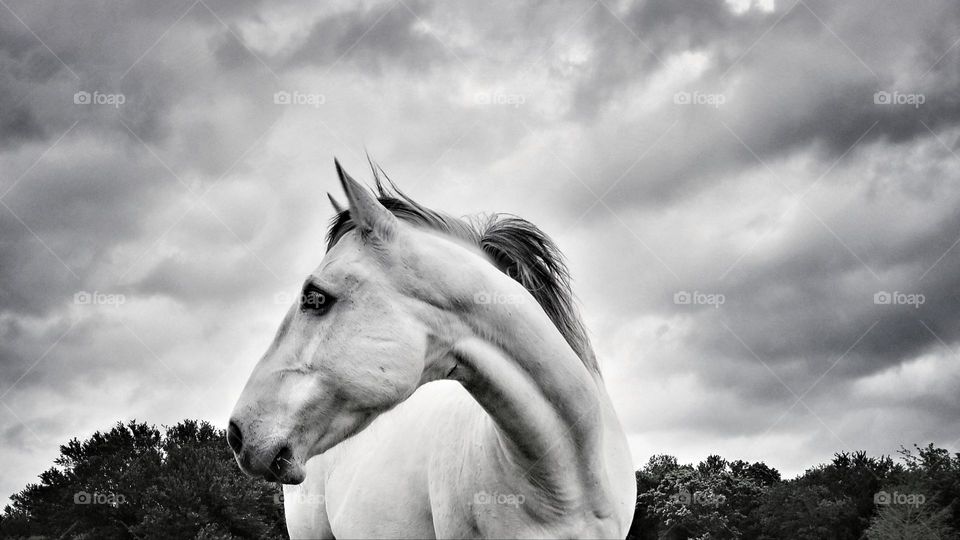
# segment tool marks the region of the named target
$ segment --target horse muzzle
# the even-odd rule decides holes
[[[264,441],[251,441],[244,434],[239,424],[231,420],[228,429],[227,437],[228,443],[236,458],[239,466],[244,473],[251,476],[260,477],[270,482],[280,482],[284,484],[301,484],[305,478],[305,471],[299,460],[295,457],[288,441],[281,439],[272,438]]]

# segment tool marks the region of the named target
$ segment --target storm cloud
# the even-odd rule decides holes
[[[551,233],[569,259],[584,314],[638,465],[657,452],[695,460],[712,453],[766,462],[791,476],[843,449],[892,453],[902,444],[933,442],[956,451],[960,425],[960,317],[960,155],[960,4],[948,3],[687,1],[510,3],[384,1],[356,3],[182,1],[162,4],[75,2],[66,5],[8,0],[0,11],[0,450],[5,463],[0,490],[13,494],[50,464],[60,443],[129,418],[168,424],[190,416],[223,425],[247,375],[267,346],[301,280],[321,260],[336,155],[360,178],[368,151],[404,190],[427,205],[456,214],[501,211],[522,215]]]

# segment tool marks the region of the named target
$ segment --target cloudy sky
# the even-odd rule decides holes
[[[3,0],[0,5],[0,376],[0,492],[16,492],[52,463],[61,443],[130,418],[168,425],[189,416],[222,424],[303,278],[321,260],[335,155],[361,179],[367,150],[411,196],[456,215],[503,210],[526,217],[550,233],[566,253],[609,387],[639,465],[656,452],[696,461],[710,454],[764,461],[790,477],[844,449],[891,454],[902,444],[933,442],[956,451],[960,434],[960,246],[960,4],[953,2],[647,0],[528,3],[383,1],[338,3],[183,0],[167,2],[46,2]]]

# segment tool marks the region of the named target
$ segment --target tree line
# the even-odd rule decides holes
[[[636,513],[628,538],[640,540],[657,539],[834,539],[838,540],[955,539],[960,528],[960,455],[931,445],[925,447],[901,448],[897,461],[888,456],[870,457],[865,452],[837,453],[830,463],[812,467],[795,479],[783,480],[778,471],[761,462],[729,461],[714,455],[696,465],[680,465],[673,456],[653,456],[637,474],[638,498]]]
[[[714,455],[697,464],[679,464],[674,456],[654,455],[636,474],[638,493],[636,513],[628,538],[637,540],[664,539],[876,539],[956,539],[960,526],[960,455],[932,445],[901,450],[896,460],[889,456],[871,457],[862,452],[836,454],[831,462],[813,467],[797,478],[784,480],[778,471],[761,462],[729,461]],[[59,458],[33,483],[14,495],[0,517],[0,538],[85,538],[108,539],[149,538],[286,538],[280,486],[243,476],[225,441],[225,432],[203,421],[186,420],[172,427],[159,428],[139,422],[119,423],[82,441],[76,438],[61,446]]]

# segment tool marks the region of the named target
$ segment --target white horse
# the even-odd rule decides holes
[[[627,441],[605,388],[586,333],[574,307],[566,267],[552,242],[536,227],[520,218],[497,216],[474,224],[429,210],[380,180],[383,172],[374,167],[378,197],[359,184],[335,164],[350,207],[345,211],[330,197],[337,211],[322,264],[306,278],[300,301],[290,308],[271,345],[255,368],[233,411],[227,437],[243,472],[283,483],[286,520],[291,538],[463,538],[470,537],[521,538],[625,538],[634,513],[636,485]]]

